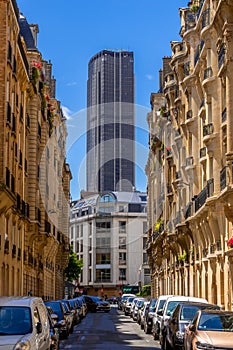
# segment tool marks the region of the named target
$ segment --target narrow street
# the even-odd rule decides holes
[[[137,323],[117,309],[117,306],[111,306],[111,310],[110,313],[88,313],[86,317],[82,320],[80,324],[75,327],[73,334],[71,334],[67,340],[62,340],[60,343],[60,350],[71,349],[73,350],[78,349],[92,349],[119,350],[134,349],[159,350],[160,348],[158,341],[154,341],[152,335],[143,333],[144,332]]]

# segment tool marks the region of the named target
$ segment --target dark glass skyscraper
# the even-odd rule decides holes
[[[87,191],[99,192],[110,191],[132,191],[135,184],[135,133],[134,110],[134,59],[133,52],[125,51],[119,51],[103,50],[90,59],[88,67],[87,100]]]

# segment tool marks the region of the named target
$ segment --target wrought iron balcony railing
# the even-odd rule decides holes
[[[203,126],[203,137],[213,134],[214,129],[213,124],[214,123],[210,123],[208,124]]]

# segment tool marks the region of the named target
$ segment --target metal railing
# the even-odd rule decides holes
[[[208,124],[203,126],[203,137],[213,134],[214,129],[213,124],[214,123],[210,123]]]
[[[194,196],[195,206],[195,212],[197,212],[205,203],[208,197],[211,197],[214,191],[214,180],[213,178],[209,180],[208,179],[207,184],[203,189],[198,195]]]
[[[206,156],[207,152],[207,151],[206,147],[202,147],[200,150],[200,158],[202,158]]]

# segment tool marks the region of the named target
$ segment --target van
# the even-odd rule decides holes
[[[46,308],[42,299],[38,297],[30,297],[0,297],[0,349],[9,350],[26,348],[32,350],[50,350],[50,327]]]

